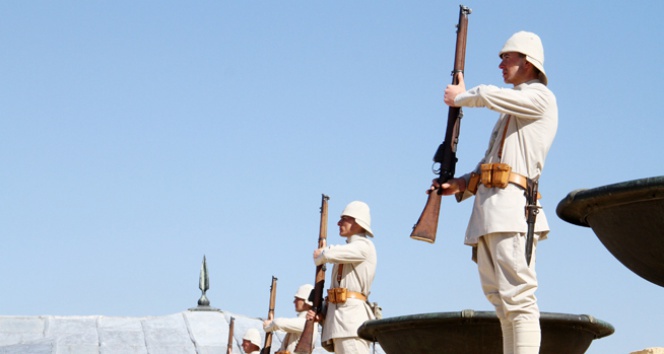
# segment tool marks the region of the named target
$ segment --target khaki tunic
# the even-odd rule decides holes
[[[279,350],[283,351],[287,350],[293,354],[305,325],[307,311],[298,312],[298,313],[296,318],[276,318],[270,323],[271,324],[263,329],[267,332],[272,332],[278,330],[286,332],[286,335]],[[318,327],[316,324],[313,328],[312,342],[311,345],[313,346],[318,335]]]
[[[325,248],[319,257],[315,259],[316,266],[326,263],[333,263],[334,265],[331,275],[330,288],[336,288],[341,287],[346,288],[350,291],[359,292],[367,296],[369,295],[372,283],[375,275],[377,260],[376,251],[372,241],[362,234],[348,237],[346,245],[332,245]],[[365,321],[376,318],[366,302],[350,297],[345,303],[333,304],[328,304],[321,340],[324,342],[335,338],[358,337],[357,330]],[[339,268],[339,264],[343,264],[341,282],[336,281]]]
[[[486,154],[478,164],[474,172],[479,173],[481,164],[502,162],[512,166],[512,171],[536,180],[540,178],[544,165],[545,159],[556,134],[558,122],[558,111],[555,95],[536,79],[516,86],[512,89],[486,85],[480,85],[458,95],[455,99],[455,105],[469,107],[485,107],[500,113],[500,117],[494,127]],[[464,242],[469,245],[476,245],[480,236],[497,232],[527,232],[527,226],[524,208],[526,203],[523,189],[510,183],[505,189],[478,187]],[[540,240],[546,239],[549,228],[545,213],[541,209],[536,220],[535,232],[540,232]],[[501,159],[498,155],[506,123],[507,127]],[[462,177],[468,182],[470,172]],[[467,198],[471,193],[465,192],[462,199]]]

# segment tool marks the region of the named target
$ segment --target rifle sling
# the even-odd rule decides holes
[[[368,297],[368,296],[360,292],[356,292],[346,289],[346,293],[348,298],[353,298],[358,299],[363,301],[367,301]],[[341,285],[341,281],[342,277],[343,267],[344,264],[338,264],[337,281],[340,287]],[[354,274],[355,272],[355,268],[351,263],[352,271]],[[356,275],[357,276],[359,281],[359,277],[356,273]]]

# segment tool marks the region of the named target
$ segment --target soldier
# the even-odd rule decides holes
[[[266,332],[272,332],[276,330],[284,331],[287,333],[281,345],[280,349],[275,354],[293,353],[305,325],[306,319],[307,311],[311,309],[312,303],[310,297],[314,285],[307,284],[300,286],[294,297],[294,306],[298,316],[295,318],[284,318],[268,319],[263,322],[263,327]],[[312,348],[318,333],[316,326],[314,326],[314,332],[312,336]]]
[[[547,237],[549,227],[542,211],[536,219],[532,244],[533,256],[529,265],[526,260],[527,220],[525,213],[527,187],[539,179],[548,152],[557,130],[558,112],[555,95],[546,87],[548,80],[543,66],[544,56],[541,40],[535,33],[521,31],[509,38],[499,53],[503,82],[514,85],[513,89],[482,85],[466,90],[462,74],[458,74],[458,84],[446,86],[444,102],[449,106],[485,107],[500,113],[500,117],[495,125],[486,154],[473,172],[450,180],[441,186],[435,180],[431,190],[441,187],[445,195],[457,194],[459,201],[475,194],[475,200],[464,243],[473,247],[484,294],[494,306],[501,325],[503,340],[503,353],[531,354],[539,352],[541,333],[539,325],[539,310],[535,295],[538,285],[535,269],[535,245]]]
[[[243,337],[242,346],[243,351],[247,354],[259,354],[261,350],[261,336],[258,330],[254,328],[249,328]]]
[[[334,263],[331,279],[331,287],[328,291],[328,303],[324,319],[316,318],[316,320],[323,321],[323,330],[321,342],[328,350],[338,354],[354,353],[369,354],[369,342],[359,337],[357,331],[361,324],[375,317],[367,301],[375,274],[377,260],[375,247],[369,237],[373,237],[373,233],[370,227],[371,220],[369,207],[365,202],[353,201],[345,207],[338,222],[340,236],[346,238],[346,245],[333,245],[314,250],[313,258],[316,265],[327,263]],[[311,320],[315,315],[315,311],[309,311],[307,316]]]

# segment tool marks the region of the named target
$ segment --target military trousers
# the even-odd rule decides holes
[[[525,233],[492,233],[479,238],[477,248],[477,261],[481,284],[484,294],[494,307],[498,318],[502,321],[514,322],[519,321],[539,321],[539,310],[535,293],[538,287],[537,275],[535,270],[537,241],[540,236],[536,233],[534,237],[533,251],[530,266],[528,266],[525,257],[525,244],[526,240]]]
[[[369,342],[365,340],[358,337],[346,337],[344,338],[337,338],[333,339],[334,343],[334,349],[335,354],[370,354],[370,346]]]

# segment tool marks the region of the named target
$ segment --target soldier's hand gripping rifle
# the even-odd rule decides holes
[[[234,324],[235,319],[236,318],[232,317],[231,318],[229,326],[229,332],[227,344],[227,354],[232,354],[233,350],[233,346]]]
[[[274,320],[274,312],[276,299],[277,279],[276,277],[272,276],[272,280],[270,289],[270,293],[269,308],[268,313],[267,320]],[[269,354],[271,350],[272,338],[273,332],[266,332],[265,339],[263,347],[260,352],[260,354]]]
[[[316,266],[315,283],[313,291],[312,309],[317,315],[322,314],[324,302],[323,297],[325,278],[325,264]],[[313,350],[313,339],[314,327],[316,324],[314,319],[307,319],[304,328],[294,352],[297,354],[311,354]],[[319,234],[318,243],[318,248],[326,247],[328,210],[328,203],[329,197],[323,193],[322,199]]]
[[[443,142],[438,148],[433,159],[434,165],[439,164],[438,169],[433,172],[439,175],[437,179],[441,185],[454,177],[456,163],[458,159],[456,155],[460,125],[460,121],[463,115],[461,107],[449,107],[445,138]],[[434,243],[438,226],[441,201],[443,191],[441,187],[429,192],[427,202],[423,211],[414,227],[410,237],[414,239]],[[454,67],[452,84],[458,84],[458,73],[464,73],[466,43],[468,22],[468,16],[472,11],[467,7],[460,4],[459,21],[457,27],[457,34]]]

